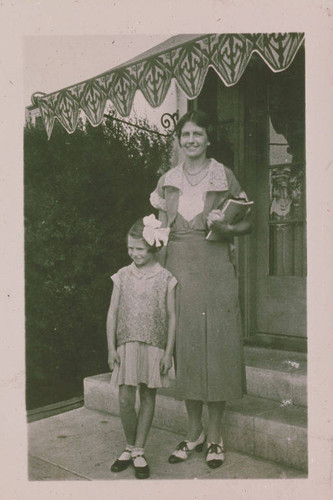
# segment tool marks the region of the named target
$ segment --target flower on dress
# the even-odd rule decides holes
[[[144,217],[143,220],[144,227],[143,232],[143,237],[146,242],[151,246],[161,247],[162,245],[166,247],[170,231],[170,228],[162,228],[160,227],[162,223],[157,219],[153,213],[151,215]]]

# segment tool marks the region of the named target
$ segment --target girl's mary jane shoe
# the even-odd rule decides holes
[[[144,479],[149,478],[150,474],[150,471],[149,466],[144,456],[140,454],[132,457],[132,461],[135,471],[135,477],[138,479]]]
[[[126,469],[131,465],[132,461],[131,451],[126,449],[125,449],[119,457],[111,466],[110,470],[113,472],[120,472]]]
[[[220,467],[223,464],[224,460],[224,454],[223,441],[221,441],[220,444],[216,444],[212,443],[208,445],[206,453],[206,462],[209,467],[213,469]]]
[[[187,440],[182,441],[177,445],[176,450],[172,453],[168,459],[169,463],[173,464],[183,462],[188,459],[189,456],[193,450],[201,453],[205,439],[205,434],[203,430],[199,437],[195,442],[191,442]]]

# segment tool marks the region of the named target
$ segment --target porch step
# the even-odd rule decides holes
[[[248,395],[242,399],[228,404],[223,423],[225,445],[228,449],[232,449],[267,459],[303,470],[307,470],[307,412],[306,408]],[[84,395],[85,407],[110,413],[119,416],[117,389],[112,387],[110,383],[111,373],[85,378],[84,383]],[[185,434],[187,422],[184,404],[171,397],[171,391],[169,395],[161,394],[157,395],[154,425],[178,433]],[[206,407],[203,418],[207,419]]]
[[[295,406],[307,406],[307,359],[306,354],[254,347],[244,347],[244,358],[246,369],[246,378],[247,394],[253,396],[277,401],[280,403],[291,404]],[[172,383],[170,388],[159,390],[160,393],[167,396],[174,396],[174,389]]]
[[[271,349],[248,346],[244,348],[244,354],[246,370],[247,394],[282,402],[290,402],[294,405],[299,406],[307,406],[307,357],[305,353],[282,351]]]

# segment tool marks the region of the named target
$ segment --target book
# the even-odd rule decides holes
[[[254,203],[253,201],[249,201],[233,199],[228,199],[225,203],[222,209],[219,210],[220,216],[216,219],[217,221],[222,220],[230,224],[234,224],[238,222],[244,218],[249,212],[251,207]],[[205,239],[214,241],[216,238],[214,235],[214,231],[211,229]]]

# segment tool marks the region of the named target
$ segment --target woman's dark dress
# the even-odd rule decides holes
[[[189,223],[178,212],[170,226],[170,236],[166,254],[165,266],[178,280],[177,293],[176,360],[176,385],[178,398],[205,401],[223,401],[242,397],[244,385],[244,372],[240,315],[238,299],[238,288],[234,267],[230,260],[229,242],[223,241],[207,241],[206,213],[199,214]],[[235,180],[232,196],[240,195],[239,183]],[[232,174],[229,170],[228,175],[229,179]]]

